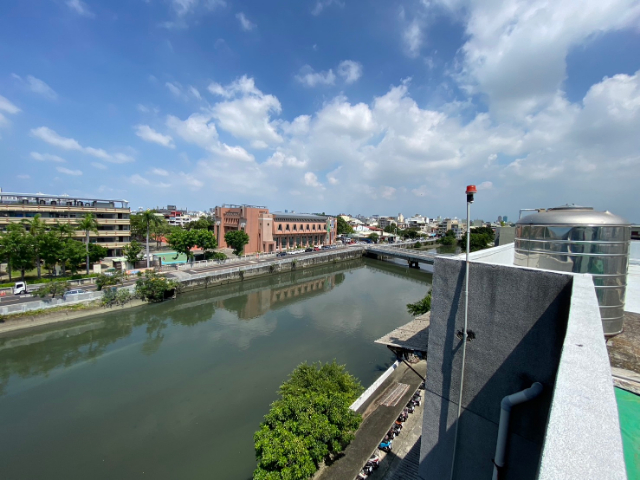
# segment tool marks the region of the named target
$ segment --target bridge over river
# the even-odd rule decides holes
[[[366,255],[374,256],[379,258],[390,257],[398,258],[407,261],[412,268],[419,268],[419,263],[433,265],[434,261],[437,256],[451,256],[454,254],[440,254],[434,249],[425,251],[423,250],[417,250],[413,248],[416,243],[408,242],[389,245],[368,244],[365,248]],[[420,243],[435,243],[435,239]]]

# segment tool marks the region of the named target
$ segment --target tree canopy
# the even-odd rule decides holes
[[[225,233],[225,241],[233,250],[234,255],[238,256],[242,254],[244,250],[245,245],[249,243],[249,236],[246,232],[239,230],[233,230]]]
[[[337,234],[339,235],[346,234],[350,234],[354,232],[354,230],[342,217],[338,216],[337,219]]]
[[[271,405],[271,410],[265,417],[254,437],[258,466],[254,473],[254,480],[300,480],[310,478],[316,471],[320,463],[331,455],[342,452],[353,438],[355,432],[361,421],[361,416],[348,408],[363,390],[359,382],[347,372],[344,366],[338,365],[335,361],[329,364],[303,364],[297,367],[279,390],[280,398]]]
[[[470,243],[470,252],[476,251],[490,247],[490,244],[494,242],[495,236],[493,230],[489,227],[478,227],[471,230]],[[466,232],[458,243],[460,247],[466,248],[467,235]]]
[[[130,243],[123,248],[123,253],[128,263],[134,264],[141,259],[141,255],[143,251],[143,247],[141,243],[133,239]]]
[[[189,261],[192,261],[194,256],[192,252],[192,249],[197,246],[205,251],[215,249],[217,246],[217,240],[213,233],[207,230],[190,230],[176,229],[170,234],[168,239],[170,246],[178,252],[186,255]]]
[[[414,316],[418,316],[428,312],[431,310],[431,306],[432,294],[430,290],[427,295],[423,299],[418,301],[419,302],[407,304],[407,309],[410,314]]]

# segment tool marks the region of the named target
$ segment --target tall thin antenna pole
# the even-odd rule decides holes
[[[466,254],[465,277],[465,292],[464,319],[462,354],[462,360],[458,404],[456,424],[450,476],[450,480],[453,480],[455,469],[455,461],[458,439],[458,433],[461,415],[465,368],[468,321],[469,266],[470,240],[470,206],[474,199],[474,195],[477,191],[475,185],[469,185],[466,190],[467,200],[467,217],[466,221],[467,225],[466,238]]]

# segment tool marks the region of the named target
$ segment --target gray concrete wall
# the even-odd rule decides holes
[[[497,246],[505,245],[510,243],[514,243],[515,237],[515,227],[497,227],[495,236],[495,240],[494,244]]]
[[[476,337],[467,343],[465,382],[454,478],[480,480],[491,478],[501,403],[503,397],[529,387],[535,380],[544,384],[544,393],[537,399],[514,408],[512,413],[505,478],[524,480],[536,478],[554,384],[568,317],[572,276],[566,274],[479,263],[472,263],[470,269],[469,321],[468,328]],[[421,454],[420,477],[429,480],[448,479],[450,474],[457,408],[462,351],[460,338],[464,322],[464,262],[457,259],[438,258],[434,266],[433,287],[433,303],[428,350],[428,364]]]

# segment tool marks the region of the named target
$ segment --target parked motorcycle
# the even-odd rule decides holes
[[[407,409],[409,413],[414,413],[415,409],[415,405],[410,401],[407,405]]]
[[[366,465],[366,466],[370,466],[376,469],[380,466],[380,458],[376,455],[372,455],[370,459],[368,461]]]
[[[402,425],[400,424],[395,424],[393,428],[394,431],[396,436],[398,436],[399,435],[401,430],[402,430]]]
[[[365,480],[368,476],[364,471],[360,472],[356,478],[356,480]]]
[[[390,452],[392,449],[392,447],[393,441],[391,440],[387,441],[380,442],[379,449],[386,452]]]

